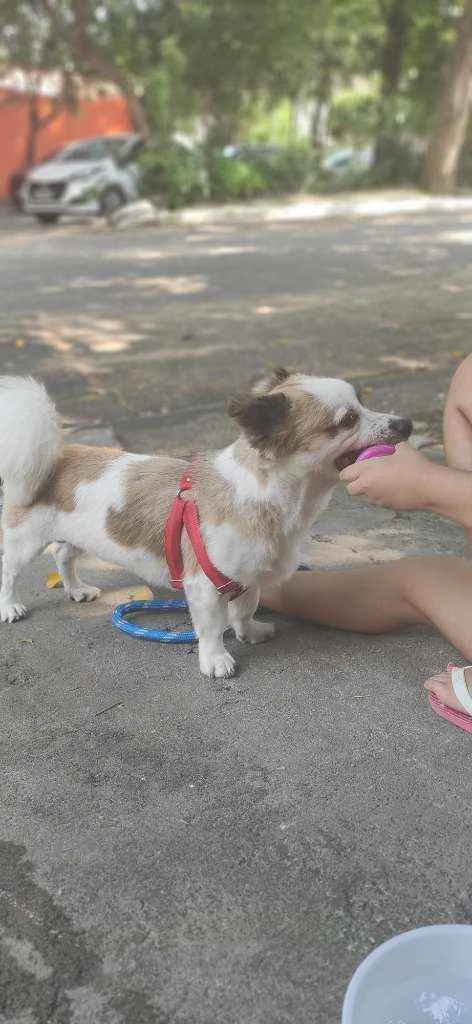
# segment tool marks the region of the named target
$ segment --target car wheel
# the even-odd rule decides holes
[[[126,203],[126,197],[123,191],[118,186],[109,186],[103,193],[100,200],[100,212],[102,216],[109,216]]]
[[[48,225],[56,223],[59,219],[59,214],[47,213],[41,214],[36,214],[36,218],[39,223],[44,225]]]

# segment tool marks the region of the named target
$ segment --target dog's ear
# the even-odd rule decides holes
[[[255,445],[262,445],[270,440],[271,435],[286,420],[290,406],[290,402],[287,396],[281,391],[274,394],[236,396],[228,403],[228,415],[235,419],[243,430],[250,438]]]
[[[269,368],[264,374],[259,374],[253,378],[250,384],[250,389],[253,394],[259,395],[267,394],[279,384],[288,379],[291,375],[290,371],[282,367]]]

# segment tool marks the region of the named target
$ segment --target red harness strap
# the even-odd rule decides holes
[[[181,546],[181,538],[184,526],[200,567],[219,592],[229,596],[229,600],[233,600],[242,594],[246,589],[243,585],[232,580],[223,574],[214,566],[210,560],[202,538],[197,507],[193,499],[183,500],[182,493],[192,488],[192,483],[189,471],[186,471],[182,477],[166,523],[164,541],[166,558],[169,570],[171,586],[175,589],[183,589],[183,562]]]

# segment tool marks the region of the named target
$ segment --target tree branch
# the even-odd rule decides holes
[[[72,47],[78,67],[86,74],[103,78],[112,82],[120,88],[126,100],[128,110],[134,129],[145,136],[149,134],[148,125],[131,76],[106,55],[89,33],[89,28],[93,18],[88,0],[71,0],[71,7],[74,19],[72,30]],[[43,0],[43,2],[50,4],[50,0]]]

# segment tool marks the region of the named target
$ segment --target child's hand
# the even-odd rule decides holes
[[[397,510],[417,510],[427,507],[425,483],[430,473],[436,469],[435,465],[407,443],[398,444],[395,454],[379,458],[374,458],[353,464],[342,471],[340,477],[345,484],[349,495],[364,494],[371,502]]]

